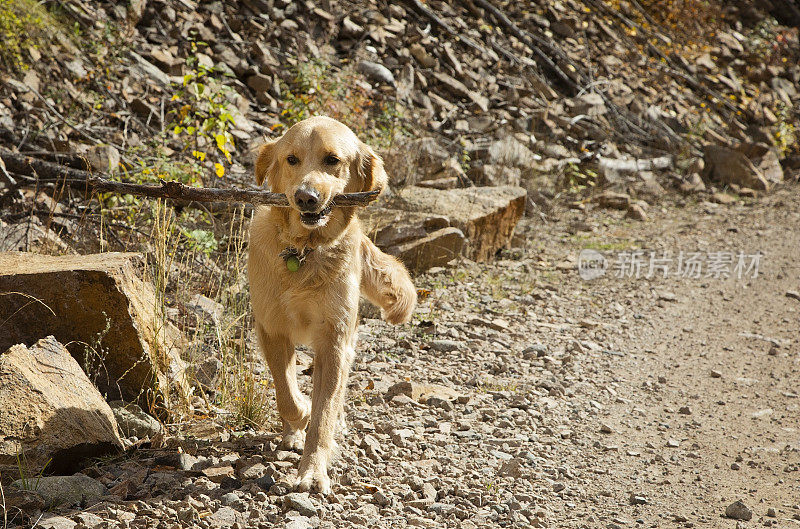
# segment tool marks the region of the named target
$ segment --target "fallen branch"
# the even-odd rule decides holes
[[[94,176],[88,172],[8,152],[0,152],[0,156],[9,172],[30,177],[37,177],[38,182],[49,181],[68,184],[74,189],[92,190],[159,198],[167,198],[181,201],[243,203],[283,207],[289,207],[289,202],[284,194],[251,189],[227,189],[191,187],[174,181],[162,181],[157,185],[148,185],[114,181]],[[340,194],[334,197],[332,205],[344,207],[365,206],[376,199],[380,191]]]

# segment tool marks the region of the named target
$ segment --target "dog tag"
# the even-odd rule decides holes
[[[287,269],[291,272],[295,272],[299,270],[300,266],[300,259],[294,255],[290,255],[286,260],[286,265]]]

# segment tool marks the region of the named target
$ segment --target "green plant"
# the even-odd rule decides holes
[[[23,56],[23,52],[30,48],[36,49],[45,48],[51,40],[57,23],[50,13],[38,2],[34,0],[0,0],[0,59],[6,71],[17,72],[27,70],[29,65]]]
[[[597,185],[598,174],[594,170],[588,169],[584,169],[574,163],[570,162],[565,166],[561,180],[561,188],[568,193],[575,195],[584,191]]]
[[[38,489],[39,483],[45,470],[53,459],[49,459],[36,474],[35,481],[31,477],[29,464],[23,448],[20,443],[20,451],[16,454],[17,466],[22,490],[30,490],[34,491]]]
[[[784,157],[790,152],[798,148],[797,126],[795,124],[796,118],[792,109],[782,102],[778,106],[776,113],[778,119],[773,136],[773,141],[781,156]]]
[[[231,132],[231,127],[234,123],[232,106],[229,100],[233,91],[217,78],[218,72],[199,63],[196,55],[198,42],[191,42],[193,54],[186,59],[186,64],[190,71],[183,78],[182,84],[176,91],[170,100],[177,106],[170,112],[172,119],[170,127],[174,136],[182,142],[184,150],[189,150],[196,161],[197,175],[201,174],[200,168],[207,160],[212,163],[216,176],[221,177],[225,174],[225,167],[232,162],[231,151],[234,147],[234,138]]]
[[[465,173],[469,171],[471,166],[471,158],[469,152],[467,148],[466,142],[463,138],[459,138],[460,151],[459,162],[461,168]]]
[[[181,232],[186,240],[187,247],[192,250],[201,252],[207,255],[218,249],[219,244],[212,231],[201,229],[196,229],[190,230],[182,229]]]

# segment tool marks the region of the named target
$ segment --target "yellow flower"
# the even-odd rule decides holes
[[[219,163],[215,163],[215,172],[218,177],[222,177],[224,175],[225,171],[224,167],[223,165]]]
[[[192,152],[193,156],[202,162],[203,161],[204,161],[206,157],[206,153],[204,152],[198,151],[196,150]]]

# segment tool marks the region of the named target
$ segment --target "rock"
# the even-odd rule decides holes
[[[596,117],[609,112],[602,97],[600,94],[593,92],[589,92],[576,99],[573,109],[574,113],[586,115],[590,117]]]
[[[692,410],[691,409],[689,406],[681,406],[683,407],[679,408],[678,413],[685,415],[690,415],[692,414]]]
[[[153,439],[158,435],[164,433],[164,426],[153,417],[144,412],[136,403],[127,403],[123,401],[112,401],[109,404],[116,419],[120,431],[123,436],[128,437],[134,436],[140,439]]]
[[[299,517],[290,520],[287,522],[284,529],[311,529],[312,527],[307,518],[308,517]]]
[[[470,100],[480,108],[484,112],[488,112],[488,108],[489,102],[488,98],[466,87],[466,85],[447,74],[442,72],[434,72],[433,74],[434,78],[446,87],[451,92],[459,96]]]
[[[461,344],[459,342],[452,340],[448,340],[440,339],[438,340],[434,340],[428,343],[430,349],[439,352],[450,352],[458,350]]]
[[[736,151],[743,153],[755,166],[769,183],[775,184],[783,182],[784,178],[784,172],[780,162],[778,154],[776,150],[773,146],[762,143],[742,143],[736,147]]]
[[[386,399],[389,400],[398,395],[404,395],[417,402],[426,403],[430,397],[434,397],[445,400],[454,400],[460,398],[460,393],[452,389],[445,386],[434,384],[423,384],[404,381],[395,384],[388,389],[386,393]]]
[[[196,368],[194,375],[194,380],[207,390],[215,390],[219,381],[223,366],[222,362],[217,358],[212,355],[201,362]]]
[[[729,193],[719,192],[714,192],[710,198],[711,202],[723,205],[731,205],[737,203],[737,197]]]
[[[471,168],[467,174],[471,181],[477,185],[482,186],[501,186],[506,185],[519,186],[521,181],[521,170],[517,167],[509,167],[502,165],[497,165],[487,164],[477,167]]]
[[[270,491],[273,485],[275,485],[275,481],[273,477],[268,475],[265,475],[254,481],[259,487],[265,491]]]
[[[208,319],[215,322],[219,322],[225,310],[223,305],[199,293],[194,295],[193,295],[187,304],[187,308]]]
[[[446,177],[442,178],[438,178],[433,180],[426,180],[418,182],[419,187],[427,188],[440,189],[440,190],[447,189],[454,189],[460,187],[464,187],[459,185],[461,181],[456,177]]]
[[[432,177],[439,172],[446,161],[451,158],[451,154],[432,137],[424,137],[406,141],[388,152],[384,158],[384,164],[392,186],[399,187],[414,185],[418,182]]]
[[[458,228],[448,227],[433,232],[418,239],[385,248],[386,252],[399,258],[411,271],[419,273],[434,267],[445,265],[461,254],[466,240],[462,231]]]
[[[770,186],[763,174],[743,152],[720,146],[708,145],[704,149],[704,159],[705,167],[703,173],[705,177],[723,184],[733,184],[758,190],[768,190]]]
[[[227,506],[226,506],[219,509],[208,517],[204,519],[210,528],[226,528],[232,526],[242,519],[242,515],[232,508]]]
[[[0,355],[0,466],[17,470],[19,454],[24,453],[26,472],[36,475],[47,465],[47,470],[54,472],[73,472],[83,459],[121,451],[122,445],[115,418],[110,408],[63,345],[50,336],[37,342],[29,348],[22,345],[15,345]]]
[[[725,516],[732,519],[738,520],[747,521],[751,520],[752,516],[752,511],[740,500],[738,500],[728,506],[725,511]]]
[[[427,52],[423,46],[418,43],[413,43],[409,48],[409,52],[417,61],[423,68],[432,68],[436,66],[437,60],[431,55]]]
[[[649,501],[646,496],[640,493],[631,493],[629,497],[629,503],[632,505],[645,505],[649,503]]]
[[[74,529],[78,524],[74,521],[64,517],[50,514],[44,514],[35,525],[35,527],[40,527],[43,529]]]
[[[156,81],[164,87],[170,87],[170,79],[168,75],[162,71],[156,66],[145,59],[134,51],[128,51],[129,55],[134,59],[133,69],[134,73],[139,73],[142,77]]]
[[[4,490],[5,508],[6,512],[16,512],[17,509],[22,512],[31,513],[38,511],[42,511],[45,507],[45,502],[41,495],[34,491],[20,490],[8,487]]]
[[[520,168],[525,169],[529,168],[538,161],[538,157],[525,145],[518,140],[513,136],[508,136],[503,139],[494,142],[489,146],[487,154],[487,161],[489,164]]]
[[[160,115],[157,109],[152,105],[143,99],[138,97],[131,100],[130,107],[131,111],[135,114],[146,124],[160,124]]]
[[[647,221],[648,217],[645,211],[641,205],[633,203],[629,205],[627,209],[625,217],[641,221]]]
[[[467,240],[466,255],[477,262],[491,259],[498,250],[508,245],[525,208],[526,192],[523,188],[506,186],[503,187],[486,187],[446,190],[423,189],[418,187],[408,187],[398,192],[398,200],[404,209],[415,212],[436,213],[448,216],[453,227],[460,228]]]
[[[43,253],[49,253],[54,251],[60,253],[75,253],[55,232],[43,225],[39,217],[35,216],[14,224],[7,224],[0,219],[0,253],[10,251],[21,251]]]
[[[83,63],[80,59],[74,59],[74,60],[66,62],[65,66],[67,70],[72,76],[75,79],[81,79],[86,77],[88,73]]]
[[[47,476],[14,481],[12,485],[21,490],[33,490],[42,497],[47,507],[63,506],[68,507],[92,503],[101,498],[106,492],[106,488],[98,481],[83,474],[77,474],[70,476]]]
[[[40,92],[40,79],[38,75],[35,71],[31,69],[26,72],[23,78],[23,82],[27,87],[36,92]]]
[[[0,339],[0,351],[18,343],[32,343],[48,334],[65,343],[73,356],[84,362],[84,369],[103,394],[114,400],[121,399],[132,402],[146,395],[149,388],[176,388],[184,395],[186,390],[183,362],[179,359],[180,332],[156,312],[157,302],[152,286],[139,279],[140,255],[127,253],[109,253],[79,256],[52,256],[12,252],[0,254],[0,292],[22,293],[18,295],[0,296],[0,314],[8,314]],[[169,366],[170,373],[163,373],[157,366]],[[37,299],[38,303],[30,303],[30,299]]]
[[[630,204],[630,196],[624,193],[620,193],[609,191],[604,191],[593,199],[602,207],[614,209],[627,210]]]
[[[174,76],[181,75],[183,71],[184,60],[173,56],[168,50],[155,48],[150,51],[150,57],[156,65],[160,67],[166,73]]]
[[[395,85],[395,79],[391,71],[381,64],[369,61],[360,61],[356,68],[358,72],[362,74],[374,83],[385,84],[393,86]]]
[[[359,215],[365,227],[365,230],[378,247],[390,254],[399,257],[411,271],[421,272],[436,266],[443,266],[461,254],[465,239],[464,234],[459,229],[450,227],[449,218],[439,215],[383,208],[364,208]]]
[[[93,169],[102,173],[108,172],[112,173],[116,172],[121,160],[119,151],[114,147],[110,145],[96,145],[89,148],[85,156],[89,162]]]
[[[254,90],[257,94],[269,91],[272,86],[272,77],[262,74],[258,73],[248,77],[246,82],[247,86]]]
[[[468,187],[470,183],[469,179],[457,159],[451,157],[443,161],[438,169],[435,169],[428,173],[424,179],[417,184],[422,186],[424,182],[434,180],[451,179],[455,179],[457,183],[461,184],[461,187]]]
[[[283,497],[284,506],[289,509],[295,510],[302,515],[310,517],[316,515],[318,509],[312,501],[308,493],[289,493]]]
[[[786,297],[794,299],[800,301],[800,292],[792,290],[788,290],[785,294]]]

